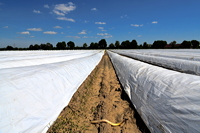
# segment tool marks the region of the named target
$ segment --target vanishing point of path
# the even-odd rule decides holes
[[[93,71],[79,88],[72,98],[69,104],[61,113],[54,124],[50,128],[48,131],[50,133],[54,132],[55,133],[142,133],[147,133],[149,132],[145,125],[135,110],[133,106],[130,102],[128,97],[123,90],[118,80],[115,72],[111,62],[107,54],[105,54],[99,64]],[[114,123],[125,121],[122,125],[118,126],[112,126],[107,123],[100,123],[92,124],[90,120],[100,120],[102,119],[106,119]]]

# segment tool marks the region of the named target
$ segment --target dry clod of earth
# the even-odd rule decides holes
[[[149,133],[149,131],[133,107],[128,98],[128,97],[123,90],[118,80],[115,72],[111,62],[107,54],[105,54],[99,64],[93,71],[79,88],[72,98],[69,104],[61,113],[57,119],[47,132],[50,133],[141,133],[141,132],[145,133]],[[102,122],[94,123],[92,125],[91,121],[101,120],[104,119],[108,120],[114,123],[119,123],[125,121],[118,126],[113,126],[107,123]]]

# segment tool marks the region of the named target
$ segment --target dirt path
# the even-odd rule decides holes
[[[123,90],[117,78],[111,62],[107,54],[106,53],[100,63],[93,71],[80,87],[71,100],[68,106],[63,110],[58,118],[54,124],[47,132],[68,132],[73,133],[78,132],[83,133],[81,132],[90,133],[139,133],[143,132],[145,133],[149,132],[141,119],[135,111],[132,105],[129,101],[127,96]],[[101,119],[106,119],[110,121],[115,123],[120,122],[127,119],[122,125],[114,127],[106,123],[91,124],[91,120],[99,120]]]

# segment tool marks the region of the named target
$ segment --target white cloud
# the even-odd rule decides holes
[[[105,36],[106,35],[111,35],[107,33],[97,33],[97,35]]]
[[[56,19],[61,20],[69,21],[74,22],[75,22],[75,20],[70,18],[63,17],[59,17]]]
[[[97,11],[97,9],[95,8],[90,9],[93,11]]]
[[[102,30],[105,28],[103,27],[97,27]]]
[[[83,38],[90,38],[88,36],[84,36]]]
[[[66,37],[70,38],[74,38],[77,39],[81,37],[78,36],[66,36]]]
[[[144,26],[143,25],[142,23],[141,25],[135,24],[131,24],[131,26],[138,27]]]
[[[39,10],[33,10],[34,13],[42,14],[41,13]]]
[[[61,16],[65,16],[65,14],[60,12],[56,10],[53,10],[54,13]]]
[[[59,26],[54,26],[56,27],[52,27],[55,28],[63,28]]]
[[[104,22],[95,22],[95,24],[107,24]]]
[[[119,18],[129,18],[128,15],[124,15]]]
[[[86,21],[85,19],[84,23],[88,23],[90,21]]]
[[[138,35],[138,37],[142,37],[142,35]]]
[[[3,3],[0,3],[0,5],[3,5]]]
[[[43,32],[43,34],[57,34],[57,32],[51,31],[45,31],[47,32]]]
[[[108,36],[104,36],[104,38],[110,38],[114,36],[110,35]]]
[[[69,28],[70,28],[70,26],[66,27]]]
[[[63,32],[61,32],[61,34],[66,34]]]
[[[26,30],[35,31],[42,31],[42,29],[40,28],[30,28]]]
[[[83,30],[79,33],[77,34],[87,34],[86,31],[87,30]]]
[[[49,5],[44,5],[45,8],[50,8]]]
[[[5,28],[10,28],[8,26],[4,26],[6,27],[2,27]]]
[[[152,24],[157,24],[158,22],[157,21],[153,21]]]
[[[33,37],[35,36],[31,36],[29,37]]]
[[[53,12],[58,15],[65,16],[63,15],[70,13],[68,12],[72,11],[76,9],[76,6],[71,2],[66,3],[68,4],[59,4],[55,5]]]
[[[25,31],[23,32],[16,32],[19,34],[25,34],[29,35],[30,34],[29,31]]]

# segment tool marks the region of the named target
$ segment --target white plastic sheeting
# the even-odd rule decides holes
[[[118,76],[121,83],[136,109],[152,133],[157,133],[161,132],[170,133],[195,133],[200,131],[200,83],[200,77],[193,75],[181,73],[174,71],[169,70],[138,61],[116,54],[117,53],[108,52],[112,62],[114,66]]]
[[[42,59],[42,56],[46,57],[45,51],[29,51],[30,55],[26,55],[27,51],[23,53],[19,52],[22,56],[18,56],[23,60],[28,64],[23,67],[16,67],[17,65],[13,67],[10,66],[0,69],[0,133],[11,133],[28,132],[32,133],[41,132],[46,132],[48,128],[57,117],[64,107],[67,106],[71,98],[78,88],[95,67],[101,59],[105,51],[84,51],[83,55],[88,52],[89,53],[94,53],[82,58],[73,58],[72,60],[68,60],[68,56],[65,57],[67,61],[58,62],[59,56],[56,58],[51,58],[52,56],[47,57],[51,59],[51,63],[36,65],[29,65],[26,58],[36,54]],[[49,54],[66,54],[70,51],[49,51],[48,55]],[[13,58],[14,55],[7,58],[8,54],[12,55],[12,52],[7,52],[4,56],[7,60],[11,60],[14,62]],[[79,55],[79,52],[74,51],[74,56],[75,54]],[[18,61],[23,64],[23,61],[17,60]],[[18,55],[16,53],[16,59]],[[38,55],[43,53],[43,55]],[[3,54],[0,56],[3,57]]]
[[[189,50],[189,49],[187,50],[172,50],[172,52],[171,52],[168,50],[115,50],[114,52],[131,57],[135,58],[136,59],[164,67],[182,72],[196,75],[200,75],[200,54],[200,50]],[[193,53],[191,52],[193,51]],[[197,53],[198,51],[199,53]]]
[[[0,69],[2,68],[19,67],[30,66],[43,64],[47,64],[59,62],[80,58],[84,57],[89,56],[96,53],[98,51],[94,50],[89,50],[86,52],[83,50],[78,50],[72,51],[74,50],[62,51],[62,50],[60,51],[21,51],[11,51],[13,52],[7,51],[1,51],[0,54]]]

